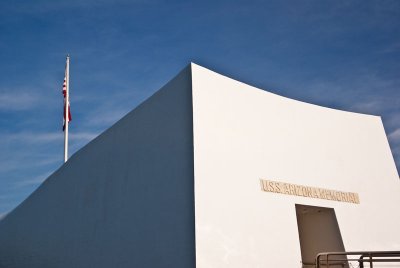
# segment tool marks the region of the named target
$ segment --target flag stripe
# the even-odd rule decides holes
[[[62,93],[64,98],[63,113],[63,132],[65,129],[65,122],[66,118],[65,111],[66,106],[65,106],[67,101],[66,99],[67,95],[66,82],[66,77],[64,77],[63,85],[62,89]],[[68,122],[72,121],[71,111],[69,103],[68,104]]]

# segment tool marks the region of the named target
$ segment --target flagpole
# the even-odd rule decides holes
[[[67,161],[68,157],[68,133],[69,113],[69,62],[70,58],[68,53],[66,60],[66,68],[65,72],[66,82],[66,88],[65,107],[65,121],[64,140],[64,163]]]

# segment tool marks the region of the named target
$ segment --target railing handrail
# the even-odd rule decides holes
[[[329,256],[346,256],[342,259],[331,259],[330,261],[336,264],[339,262],[358,261],[360,265],[360,268],[364,268],[364,262],[368,262],[371,264],[374,262],[400,262],[400,255],[400,251],[352,251],[348,252],[326,252],[320,253],[316,256],[315,263],[316,268],[320,268],[321,257],[326,257],[325,261],[327,268],[329,267]],[[361,256],[357,259],[348,259],[347,256],[355,256],[353,255]],[[399,258],[386,259],[383,257],[399,257]],[[363,259],[367,257],[369,259]]]

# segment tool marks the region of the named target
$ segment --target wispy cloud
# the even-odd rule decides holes
[[[116,0],[112,1],[106,0],[72,0],[67,2],[61,1],[49,1],[39,0],[34,3],[26,2],[19,2],[9,6],[5,6],[6,10],[10,12],[22,13],[33,14],[52,12],[59,10],[79,9],[83,9],[101,7],[106,7],[112,5],[125,4],[129,4],[146,3],[146,1],[134,0],[136,1],[126,0]]]
[[[93,132],[83,132],[79,133],[71,133],[70,136],[71,140],[84,141],[89,141],[93,139],[99,135],[99,133]]]
[[[62,164],[62,159],[61,154],[63,141],[64,137],[62,132],[47,132],[42,133],[28,132],[21,132],[17,133],[9,133],[0,135],[0,147],[3,148],[3,154],[0,155],[0,174],[4,177],[10,172],[20,172],[24,170],[43,168],[56,167],[57,163]],[[79,132],[77,133],[70,133],[70,153],[72,153],[96,137],[100,133],[94,132]],[[49,148],[44,150],[41,148]]]
[[[55,81],[54,76],[45,75],[41,75],[41,79],[35,78],[40,81],[35,81],[34,77],[29,83],[17,82],[10,86],[2,86],[0,89],[0,111],[24,111],[38,107],[41,109],[54,107],[60,103],[61,103],[61,82]],[[58,98],[59,102],[55,101],[56,93]],[[56,91],[57,86],[59,87],[59,91]]]
[[[385,107],[383,100],[377,99],[367,99],[366,101],[362,101],[356,102],[351,106],[351,110],[367,113],[374,114],[378,115],[378,114],[382,112],[382,111]]]
[[[28,91],[24,92],[1,92],[0,95],[0,110],[13,111],[19,111],[31,109],[32,107],[36,106],[40,103],[40,99],[38,98],[37,94],[35,95]]]
[[[355,73],[344,75],[337,79],[325,79],[317,78],[304,84],[290,85],[294,88],[301,87],[304,96],[317,102],[323,105],[335,105],[339,108],[351,111],[370,114],[380,115],[387,111],[392,107],[397,107],[398,101],[396,95],[400,86],[400,79],[386,79],[375,72],[367,70],[363,70]]]
[[[400,40],[397,41],[389,44],[387,46],[380,51],[378,52],[383,53],[397,53],[400,49]]]
[[[57,141],[58,142],[63,140],[64,136],[62,132],[46,132],[42,133],[28,132],[20,132],[18,133],[9,133],[0,135],[1,144],[2,143],[16,142],[21,143],[49,143]],[[89,141],[95,138],[99,134],[94,132],[83,132],[79,133],[70,133],[69,138],[73,141]]]
[[[100,100],[101,105],[99,105],[91,111],[86,115],[85,120],[88,126],[93,127],[107,127],[111,125],[120,119],[138,105],[150,93],[144,94],[143,92],[133,91],[125,91],[125,92],[113,97],[112,99],[104,100]]]
[[[126,108],[117,108],[104,113],[100,112],[98,114],[102,116],[89,116],[88,119],[88,123],[92,126],[109,126],[117,121],[123,117],[130,110]]]
[[[36,152],[30,152],[31,147],[26,150],[22,150],[5,155],[1,157],[0,166],[0,174],[2,175],[2,179],[5,179],[6,174],[11,177],[10,172],[18,172],[29,169],[34,168],[38,168],[43,167],[54,164],[62,161],[61,154],[59,157],[53,153],[41,154]]]
[[[388,135],[388,137],[392,142],[396,143],[400,143],[400,128],[399,128],[395,130]]]
[[[38,185],[42,183],[46,178],[52,174],[51,172],[47,172],[36,176],[20,179],[16,180],[15,184],[14,182],[14,187],[17,188],[25,187],[27,186]]]

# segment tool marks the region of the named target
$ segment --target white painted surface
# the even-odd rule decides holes
[[[222,76],[192,63],[190,69],[186,69],[158,92],[77,153],[61,168],[48,178],[34,194],[0,221],[0,267],[176,267],[219,268],[300,267],[301,254],[297,226],[295,204],[301,204],[334,208],[346,250],[398,250],[400,246],[400,182],[380,118],[334,110],[300,102],[275,95]],[[358,193],[361,204],[354,204],[271,193],[261,191],[259,179],[266,179],[310,186]]]
[[[194,216],[193,199],[193,158],[191,89],[190,68],[186,68],[176,77],[151,97],[74,155],[58,170],[53,174],[26,200],[17,208],[0,221],[0,268],[106,268],[117,267],[186,268],[195,266]]]
[[[334,208],[346,250],[398,250],[400,246],[400,182],[380,117],[334,110],[285,98],[247,85],[215,73],[192,63],[194,146],[196,233],[196,268],[215,267],[300,267],[301,255],[296,221],[295,204],[302,204]],[[361,205],[262,192],[259,183],[260,178],[330,189],[359,193]]]

